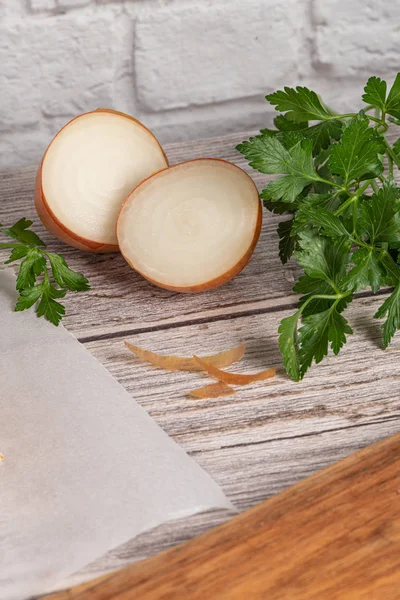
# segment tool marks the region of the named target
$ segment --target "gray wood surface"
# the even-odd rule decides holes
[[[389,350],[382,351],[380,325],[372,316],[387,294],[360,294],[347,314],[355,332],[339,357],[330,357],[320,365],[312,368],[302,383],[293,383],[283,372],[277,341],[277,330],[280,320],[292,311],[297,299],[291,290],[298,268],[294,262],[282,268],[277,255],[276,217],[265,212],[262,236],[251,264],[235,280],[214,291],[198,295],[181,295],[153,287],[130,269],[119,255],[91,255],[69,248],[49,236],[37,222],[34,229],[48,242],[50,250],[62,252],[73,267],[85,273],[91,281],[92,290],[85,294],[70,295],[66,300],[68,315],[63,323],[148,411],[158,424],[215,478],[241,511],[363,446],[395,433],[400,430],[400,335],[396,336]],[[278,378],[238,389],[236,396],[210,400],[188,398],[185,392],[211,380],[201,374],[165,372],[139,362],[124,348],[123,339],[162,353],[208,354],[248,341],[248,351],[243,361],[232,369],[238,371],[257,370],[273,366],[278,368]],[[213,512],[161,527],[113,551],[66,582],[73,583],[147,556],[202,532],[229,517],[225,512]],[[0,172],[0,222],[11,223],[22,216],[35,218],[33,203],[34,168]],[[202,156],[222,157],[248,169],[233,147],[250,134],[237,134],[223,138],[166,146],[171,163]],[[269,178],[252,172],[260,189]],[[0,249],[0,261],[7,255]]]

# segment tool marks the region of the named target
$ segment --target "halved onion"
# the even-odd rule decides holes
[[[187,371],[202,371],[203,367],[192,357],[182,357],[171,355],[161,355],[156,353],[131,344],[125,340],[125,346],[140,359],[153,365],[164,369],[174,371],[178,370]],[[220,353],[204,357],[208,364],[211,364],[217,367],[226,367],[231,365],[235,362],[240,360],[243,356],[246,348],[246,344],[242,345]]]
[[[207,373],[216,379],[227,384],[240,385],[247,385],[253,382],[264,380],[274,377],[276,374],[276,368],[271,368],[255,374],[242,374],[226,372],[206,362],[207,361],[194,355],[194,358]]]
[[[38,170],[35,193],[36,209],[45,227],[53,234],[70,245],[83,250],[99,252],[118,251],[118,247],[115,229],[117,217],[123,202],[129,193],[144,179],[155,172],[168,166],[168,161],[157,139],[144,125],[129,115],[108,109],[100,109],[81,115],[69,122],[54,138],[47,149]]]
[[[180,164],[154,174],[138,186],[128,197],[122,207],[117,224],[117,236],[120,249],[127,262],[148,280],[161,287],[180,292],[199,292],[218,287],[237,275],[248,263],[259,238],[262,220],[262,210],[257,189],[251,178],[240,168],[228,162],[217,159],[198,159]]]
[[[236,393],[234,389],[225,383],[221,382],[210,384],[193,390],[188,392],[188,395],[201,399],[213,398],[217,398],[223,396],[231,395]]]

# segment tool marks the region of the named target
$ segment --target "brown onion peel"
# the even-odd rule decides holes
[[[125,340],[125,346],[141,360],[166,370],[177,371],[177,370],[186,371],[202,371],[203,367],[192,357],[182,357],[171,355],[161,355],[134,345]],[[204,357],[208,364],[214,365],[217,367],[227,367],[238,361],[243,357],[246,347],[246,343],[239,346],[210,356]]]
[[[227,384],[238,385],[246,385],[258,381],[266,380],[275,376],[276,374],[276,368],[271,368],[255,374],[237,374],[224,371],[212,365],[205,360],[194,355],[194,358],[203,369],[210,375],[216,379]]]
[[[187,392],[187,395],[197,398],[202,399],[212,398],[216,398],[224,396],[232,395],[236,393],[234,389],[225,383],[223,382],[219,382],[211,384]]]

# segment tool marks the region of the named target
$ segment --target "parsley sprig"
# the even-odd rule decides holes
[[[30,228],[33,222],[29,220],[22,218],[11,227],[7,228],[0,223],[0,233],[14,240],[13,242],[0,243],[0,248],[6,248],[11,249],[10,257],[4,264],[8,264],[22,259],[16,283],[16,287],[19,295],[15,308],[16,311],[23,311],[36,305],[36,313],[38,317],[43,317],[57,326],[65,313],[65,308],[58,300],[62,299],[68,291],[85,291],[90,289],[89,282],[82,274],[75,272],[69,268],[65,260],[61,255],[47,252],[45,243]]]
[[[304,272],[295,285],[294,291],[301,295],[297,312],[281,321],[279,343],[287,372],[296,381],[301,380],[313,362],[318,363],[328,354],[329,346],[336,355],[353,332],[343,314],[356,292],[369,288],[375,293],[385,286],[395,288],[374,316],[383,320],[383,347],[387,347],[400,326],[400,205],[399,190],[393,177],[394,169],[400,167],[400,137],[392,146],[384,135],[391,122],[400,126],[400,72],[389,91],[387,83],[378,77],[371,77],[366,84],[362,100],[368,105],[356,113],[337,114],[325,106],[316,93],[304,87],[286,88],[265,97],[281,113],[274,119],[275,129],[262,129],[261,133],[236,147],[246,158],[251,166],[263,173],[280,175],[261,192],[265,207],[274,213],[289,216],[278,225],[280,259],[285,263],[294,255]]]

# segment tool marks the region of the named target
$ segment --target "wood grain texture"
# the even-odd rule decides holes
[[[156,288],[135,274],[118,255],[96,256],[74,250],[53,239],[38,225],[37,230],[49,244],[49,249],[63,253],[73,268],[83,271],[91,279],[92,291],[68,296],[66,300],[68,315],[64,323],[107,368],[166,431],[218,481],[240,510],[245,510],[354,451],[400,430],[400,336],[396,335],[390,348],[384,352],[380,349],[380,324],[371,317],[386,297],[384,291],[375,297],[366,293],[354,302],[349,312],[349,321],[355,332],[339,357],[330,357],[320,365],[311,369],[301,384],[292,383],[283,373],[277,342],[277,330],[280,320],[292,311],[297,299],[291,291],[298,268],[293,261],[283,268],[278,258],[276,228],[278,217],[265,213],[261,241],[249,266],[235,280],[216,290],[200,295],[181,295]],[[235,396],[201,401],[186,396],[185,392],[212,381],[198,374],[167,373],[136,361],[123,345],[124,339],[162,353],[209,355],[249,340],[249,348],[243,361],[230,370],[238,372],[251,372],[274,366],[280,370],[276,379],[239,389]],[[166,524],[114,550],[65,582],[69,585],[125,565],[188,539],[227,519],[229,515],[221,511],[197,516],[182,523]],[[11,223],[21,216],[34,216],[33,202],[34,168],[0,172],[0,222]],[[221,157],[245,167],[244,162],[233,147],[249,133],[243,133],[212,140],[172,145],[165,148],[172,163],[202,156]],[[268,178],[253,173],[261,188]],[[0,261],[7,255],[0,249]]]
[[[62,253],[72,268],[82,272],[89,278],[92,289],[85,294],[68,295],[65,301],[67,316],[64,322],[66,326],[82,339],[128,331],[136,331],[156,327],[160,324],[167,326],[185,321],[190,322],[247,312],[248,308],[267,309],[288,300],[294,280],[294,271],[299,271],[294,263],[283,270],[276,250],[278,242],[276,229],[279,218],[264,211],[264,222],[259,244],[250,263],[238,277],[221,287],[199,295],[184,295],[155,287],[130,268],[120,254],[96,255],[76,250],[53,238],[44,228],[37,218],[35,229],[48,245],[50,251]],[[1,223],[12,223],[23,216],[34,218],[33,191],[36,170],[28,168],[9,173],[0,173]],[[167,151],[174,162],[185,159],[185,146],[179,156]],[[7,256],[7,251],[0,249],[0,261]],[[231,153],[240,157],[232,145]],[[296,301],[293,295],[289,302]],[[91,310],[86,309],[90,302]],[[243,136],[237,136],[237,142]]]
[[[265,600],[397,600],[400,587],[400,434],[359,452],[285,491],[193,541],[101,579],[68,591],[48,600],[127,600],[133,597],[143,600],[174,600],[178,598],[232,600]]]
[[[133,333],[162,325],[168,327],[183,322],[201,322],[210,319],[226,318],[251,311],[269,311],[280,305],[293,306],[297,299],[291,290],[299,270],[294,261],[283,267],[278,257],[276,228],[280,218],[264,211],[264,221],[260,242],[250,263],[240,275],[220,288],[198,295],[184,295],[157,288],[133,271],[119,254],[101,256],[78,251],[51,237],[44,229],[39,221],[35,225],[35,229],[49,246],[50,251],[63,253],[72,268],[83,272],[91,282],[92,290],[84,294],[68,295],[65,301],[67,312],[64,324],[81,339],[85,339],[129,331]],[[166,146],[166,152],[171,164],[198,157],[215,157],[230,160],[250,173],[260,189],[273,177],[260,174],[248,167],[245,160],[235,149],[236,144],[250,136],[249,131],[225,137]],[[0,221],[8,224],[23,216],[35,218],[33,197],[36,168],[28,168],[0,172]],[[8,254],[0,249],[0,261]]]
[[[157,331],[140,334],[130,338],[134,343],[161,353],[190,355],[201,351],[205,353],[234,346],[245,340],[249,343],[244,358],[228,368],[232,372],[255,372],[270,367],[278,367],[277,378],[237,388],[235,397],[211,399],[201,402],[186,396],[187,391],[213,381],[204,373],[175,372],[171,373],[139,361],[125,347],[121,339],[93,341],[86,346],[140,403],[160,425],[218,480],[241,510],[257,503],[270,485],[277,491],[296,481],[288,471],[285,454],[279,455],[279,448],[296,448],[299,441],[308,439],[311,450],[318,435],[336,433],[345,441],[351,430],[360,430],[380,421],[383,431],[395,432],[400,423],[400,397],[398,392],[400,377],[400,336],[395,337],[391,348],[384,353],[380,347],[380,324],[373,321],[372,316],[382,298],[360,299],[348,312],[349,321],[355,332],[338,357],[330,356],[320,365],[312,367],[302,384],[292,382],[283,372],[277,339],[277,329],[280,319],[288,315],[289,311],[248,316],[204,325],[183,326],[170,331]],[[310,461],[303,476],[328,464],[324,457],[313,452],[305,459]],[[375,439],[359,433],[366,445]]]

